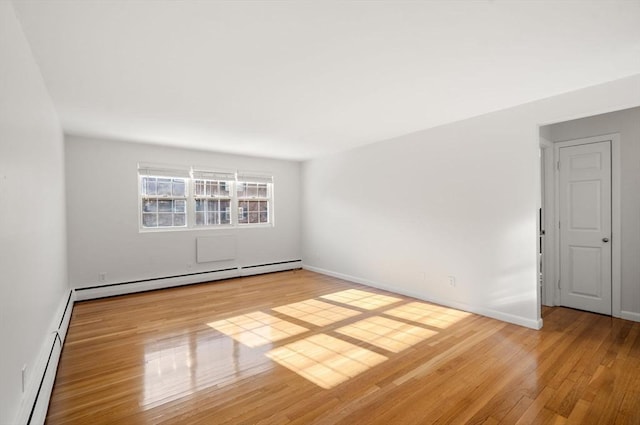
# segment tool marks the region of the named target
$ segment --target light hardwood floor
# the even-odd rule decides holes
[[[446,423],[499,424],[640,424],[640,324],[562,308],[544,309],[544,330],[536,331],[350,283],[306,271],[299,270],[85,302],[76,303],[49,407],[47,424],[393,424]]]

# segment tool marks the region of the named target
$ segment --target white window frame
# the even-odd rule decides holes
[[[238,228],[269,227],[275,227],[274,204],[274,190],[273,177],[267,174],[232,171],[214,171],[201,168],[138,164],[138,213],[139,231],[142,233],[193,230],[208,230]],[[144,195],[142,184],[145,177],[185,179],[185,198],[180,196],[179,200],[185,200],[185,226],[167,226],[145,227],[143,220],[143,200],[150,197]],[[230,200],[230,223],[210,224],[197,224],[196,205],[198,199],[209,200]],[[239,206],[241,201],[258,201],[267,203],[267,222],[240,223],[240,217]],[[200,180],[215,182],[226,182],[229,186],[229,196],[201,195],[196,195],[196,182]],[[255,184],[266,185],[266,196],[260,196],[256,187],[255,196],[238,197],[238,188],[245,184]],[[163,196],[152,199],[174,199],[174,197]],[[257,211],[258,217],[261,211]]]
[[[233,227],[237,221],[233,214],[234,205],[233,201],[235,188],[236,174],[230,173],[192,169],[191,173],[192,183],[192,190],[190,203],[193,207],[191,211],[193,216],[193,227],[198,229],[221,228],[226,228]],[[203,200],[208,204],[206,201],[214,200],[219,202],[225,200],[229,200],[229,223],[216,223],[198,224],[196,206],[198,200]],[[196,194],[196,189],[199,181],[203,181],[205,185],[215,182],[218,185],[223,182],[228,185],[228,196],[214,195],[202,195]],[[207,211],[203,211],[204,221],[207,222]]]
[[[189,222],[188,205],[190,186],[190,177],[189,170],[181,168],[159,167],[144,165],[139,165],[138,170],[138,211],[139,229],[142,231],[163,231],[184,230],[189,227]],[[144,215],[150,213],[144,211],[143,204],[143,200],[155,200],[158,204],[156,214],[160,214],[159,207],[159,202],[164,200],[177,201],[184,200],[184,211],[185,221],[184,225],[176,226],[162,226],[148,227],[144,226]],[[145,178],[166,179],[179,179],[184,181],[185,187],[184,196],[166,195],[147,195],[143,193],[143,182]],[[175,209],[171,213],[175,215]]]
[[[257,226],[257,227],[273,225],[273,177],[264,175],[239,173],[237,178],[236,199],[238,204],[236,210],[238,217],[238,226],[243,227],[250,227]],[[244,223],[240,221],[241,214],[244,214],[244,207],[240,206],[241,202],[263,202],[267,204],[267,218],[266,222],[250,222],[251,214],[256,214],[260,219],[262,211],[253,212],[247,210],[247,222]],[[250,194],[242,197],[238,194],[243,185],[265,185],[266,192],[263,197],[259,195],[258,186],[255,195]]]

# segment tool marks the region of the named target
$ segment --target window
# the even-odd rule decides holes
[[[239,182],[237,191],[238,203],[238,224],[250,224],[269,223],[269,185],[268,183],[246,182]]]
[[[273,223],[272,210],[272,204],[273,178],[268,176],[239,173],[237,180],[237,188],[236,192],[238,203],[238,225],[262,224]]]
[[[235,179],[235,174],[216,173],[200,171],[192,171],[194,186],[195,226],[209,226],[230,225],[233,223],[231,215],[232,205],[232,186]]]
[[[186,216],[187,186],[187,179],[178,177],[148,176],[143,176],[141,179],[141,195],[142,227],[147,228],[172,227],[185,227],[187,223]]]
[[[175,169],[139,166],[140,198],[140,229],[145,230],[191,228],[245,226],[255,225],[260,226],[273,224],[273,177],[240,173],[218,172],[189,169]]]

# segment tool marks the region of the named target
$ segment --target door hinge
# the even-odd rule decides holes
[[[557,161],[557,170],[560,170],[560,161]]]
[[[561,280],[558,280],[558,289],[561,289]]]

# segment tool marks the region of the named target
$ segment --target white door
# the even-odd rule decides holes
[[[581,145],[561,147],[559,151],[560,252],[560,274],[561,304],[570,307],[610,315],[611,311],[611,195],[611,141],[603,141]]]

